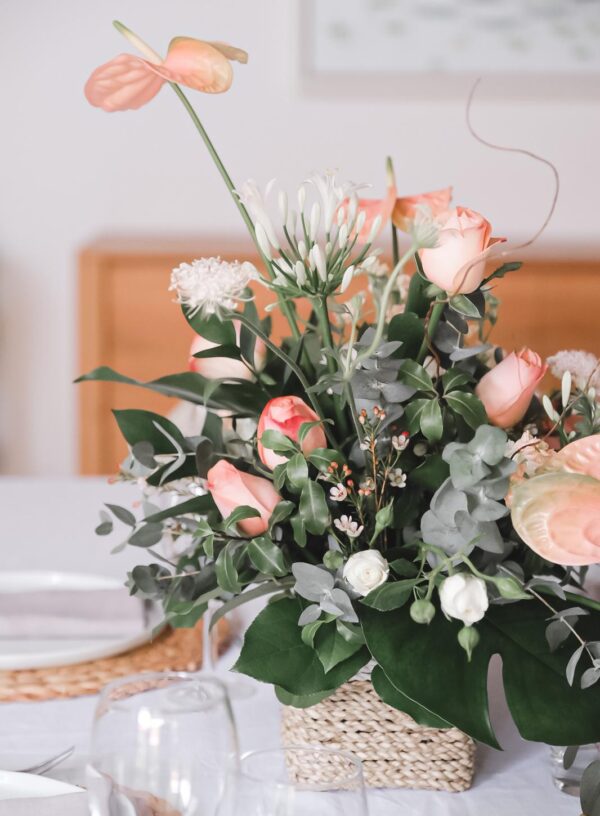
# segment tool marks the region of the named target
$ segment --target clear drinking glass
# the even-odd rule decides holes
[[[562,791],[573,796],[579,796],[582,775],[589,764],[596,760],[600,759],[600,743],[580,746],[573,761],[571,756],[569,767],[565,769],[565,756],[570,749],[563,746],[550,746],[552,776],[555,785]]]
[[[288,747],[278,750],[256,751],[243,755],[237,768],[231,768],[228,774],[225,794],[217,812],[219,816],[368,816],[361,762],[348,753],[317,747]]]
[[[90,755],[86,775],[92,816],[213,816],[223,793],[227,768],[237,766],[238,746],[235,724],[226,690],[218,680],[192,673],[143,673],[110,683],[102,692],[95,714]]]

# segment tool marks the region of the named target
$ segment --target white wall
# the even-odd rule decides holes
[[[158,49],[164,49],[171,35],[184,34],[229,41],[250,51],[250,64],[237,67],[232,92],[218,97],[196,96],[197,107],[236,180],[278,178],[293,187],[310,170],[338,166],[347,177],[383,186],[383,158],[388,152],[395,156],[399,187],[408,194],[453,183],[458,201],[484,212],[499,233],[518,239],[534,230],[543,216],[552,185],[547,170],[523,158],[489,152],[470,138],[464,126],[464,95],[419,99],[403,96],[400,80],[397,95],[347,96],[310,95],[300,89],[296,67],[296,0],[169,0],[168,4],[143,0],[18,0],[0,0],[0,74],[2,109],[0,126],[0,331],[2,404],[0,470],[33,474],[67,474],[75,468],[75,388],[70,382],[76,373],[75,256],[77,248],[99,233],[136,231],[177,232],[241,231],[235,210],[175,96],[165,88],[151,104],[137,112],[109,115],[87,106],[81,90],[91,69],[129,47],[109,25],[113,17],[121,18]],[[598,236],[600,109],[597,102],[543,99],[539,101],[486,100],[484,84],[473,118],[488,138],[530,148],[551,158],[560,168],[563,190],[550,233],[552,241],[590,242]]]

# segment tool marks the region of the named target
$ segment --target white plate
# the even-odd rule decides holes
[[[141,614],[139,634],[130,634],[101,638],[48,638],[0,639],[0,670],[34,669],[68,665],[105,658],[126,652],[151,640],[162,623],[162,613],[158,604],[149,604],[143,623]],[[60,590],[92,591],[123,588],[123,583],[116,579],[99,575],[45,571],[0,571],[0,594],[6,594]],[[141,600],[134,596],[130,599],[132,604],[142,604]]]
[[[5,771],[0,771],[0,800],[27,798],[38,798],[55,796],[74,793],[83,792],[83,789],[51,778],[25,773]]]

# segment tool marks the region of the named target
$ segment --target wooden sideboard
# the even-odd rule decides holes
[[[81,250],[79,269],[79,368],[81,374],[101,365],[109,365],[121,373],[144,380],[186,369],[192,334],[168,290],[171,268],[200,256],[218,255],[228,260],[239,259],[259,263],[255,250],[248,244],[217,237],[201,238],[124,237],[99,239]],[[496,294],[503,301],[499,320],[491,339],[506,348],[520,348],[526,344],[545,357],[562,348],[585,348],[600,355],[600,252],[570,252],[565,249],[535,249],[517,256],[526,262],[522,269],[497,282]],[[79,405],[79,467],[82,474],[114,473],[127,451],[111,413],[112,408],[143,408],[165,414],[173,407],[173,401],[151,392],[112,383],[85,383],[77,385]],[[280,336],[285,330],[285,320],[277,309],[272,312],[274,333]],[[260,285],[255,290],[259,310],[272,300],[271,294]]]

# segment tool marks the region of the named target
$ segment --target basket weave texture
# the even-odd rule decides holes
[[[345,684],[327,699],[309,708],[301,709],[284,706],[282,718],[283,743],[293,745],[311,744],[351,752],[362,761],[366,786],[373,788],[404,788],[438,790],[458,792],[466,790],[471,786],[474,769],[475,746],[473,740],[457,729],[438,729],[420,726],[408,715],[389,706],[381,700],[369,680],[353,680]]]
[[[0,702],[30,702],[97,694],[105,685],[113,680],[142,672],[173,671],[198,671],[202,661],[202,621],[191,629],[167,629],[150,642],[131,651],[111,657],[73,665],[31,670],[0,671]],[[220,654],[226,649],[230,641],[231,633],[229,622],[223,618],[217,625],[217,648]]]

